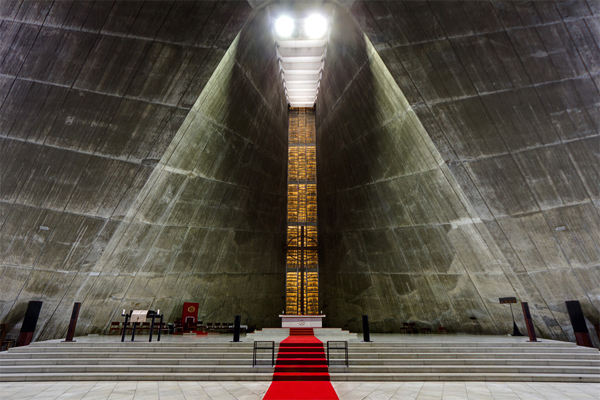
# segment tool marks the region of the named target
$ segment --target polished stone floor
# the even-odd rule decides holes
[[[0,399],[5,400],[29,399],[44,400],[59,399],[70,400],[74,399],[147,400],[155,399],[180,400],[200,399],[213,400],[260,400],[271,382],[71,382],[19,383],[0,383]],[[332,382],[341,400],[357,400],[361,399],[382,400],[407,400],[411,399],[424,400],[443,399],[448,400],[600,400],[600,384],[580,383],[539,383],[449,382],[417,382],[395,383],[367,382]]]

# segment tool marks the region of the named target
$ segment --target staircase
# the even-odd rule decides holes
[[[0,352],[0,382],[21,381],[62,381],[66,380],[89,381],[116,381],[127,380],[150,381],[255,381],[272,381],[274,368],[270,366],[252,367],[253,342],[239,343],[219,342],[189,343],[155,342],[151,343],[135,342],[85,343],[36,342],[28,346],[12,348],[8,351]]]
[[[314,337],[312,328],[292,328],[290,331],[290,337],[280,343],[273,379],[275,381],[330,381],[329,376],[326,358],[322,342]]]
[[[332,359],[327,370],[323,343],[307,341],[307,332],[295,331],[279,345],[276,367],[266,366],[252,367],[252,340],[231,344],[228,337],[218,341],[162,342],[94,342],[61,343],[57,341],[36,342],[28,346],[12,348],[6,352],[0,352],[0,381],[113,381],[128,380],[151,381],[167,380],[222,381],[320,380],[343,381],[503,381],[600,382],[600,354],[597,349],[581,347],[574,344],[543,339],[540,343],[519,342],[502,337],[473,336],[454,339],[451,335],[440,339],[437,334],[421,338],[417,335],[395,335],[401,339],[387,342],[379,341],[371,343],[349,342],[349,368],[339,360]]]
[[[475,342],[453,343],[448,341],[424,343],[350,343],[349,352],[350,367],[330,362],[329,366],[330,380],[335,381],[511,381],[535,381],[600,383],[600,354],[598,349],[577,346],[572,343],[544,340],[540,343],[512,342]]]

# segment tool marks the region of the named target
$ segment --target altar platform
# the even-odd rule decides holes
[[[323,342],[336,340],[337,341],[348,341],[355,342],[360,341],[359,335],[340,328],[313,328],[314,336]],[[271,340],[279,342],[289,336],[290,332],[290,327],[283,327],[281,328],[265,328],[261,330],[257,330],[256,332],[247,334],[246,337],[250,340]]]

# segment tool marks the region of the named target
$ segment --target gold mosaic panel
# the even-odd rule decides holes
[[[319,314],[318,295],[318,279],[317,230],[316,226],[317,216],[316,158],[315,137],[315,118],[314,109],[300,108],[289,108],[288,193],[288,215],[286,267],[286,313],[294,315],[303,314]]]

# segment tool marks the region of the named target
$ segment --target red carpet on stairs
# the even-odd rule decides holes
[[[272,383],[264,397],[265,400],[328,400],[339,399],[330,381],[323,343],[315,337],[312,328],[291,328],[289,337],[283,340],[280,344]]]

